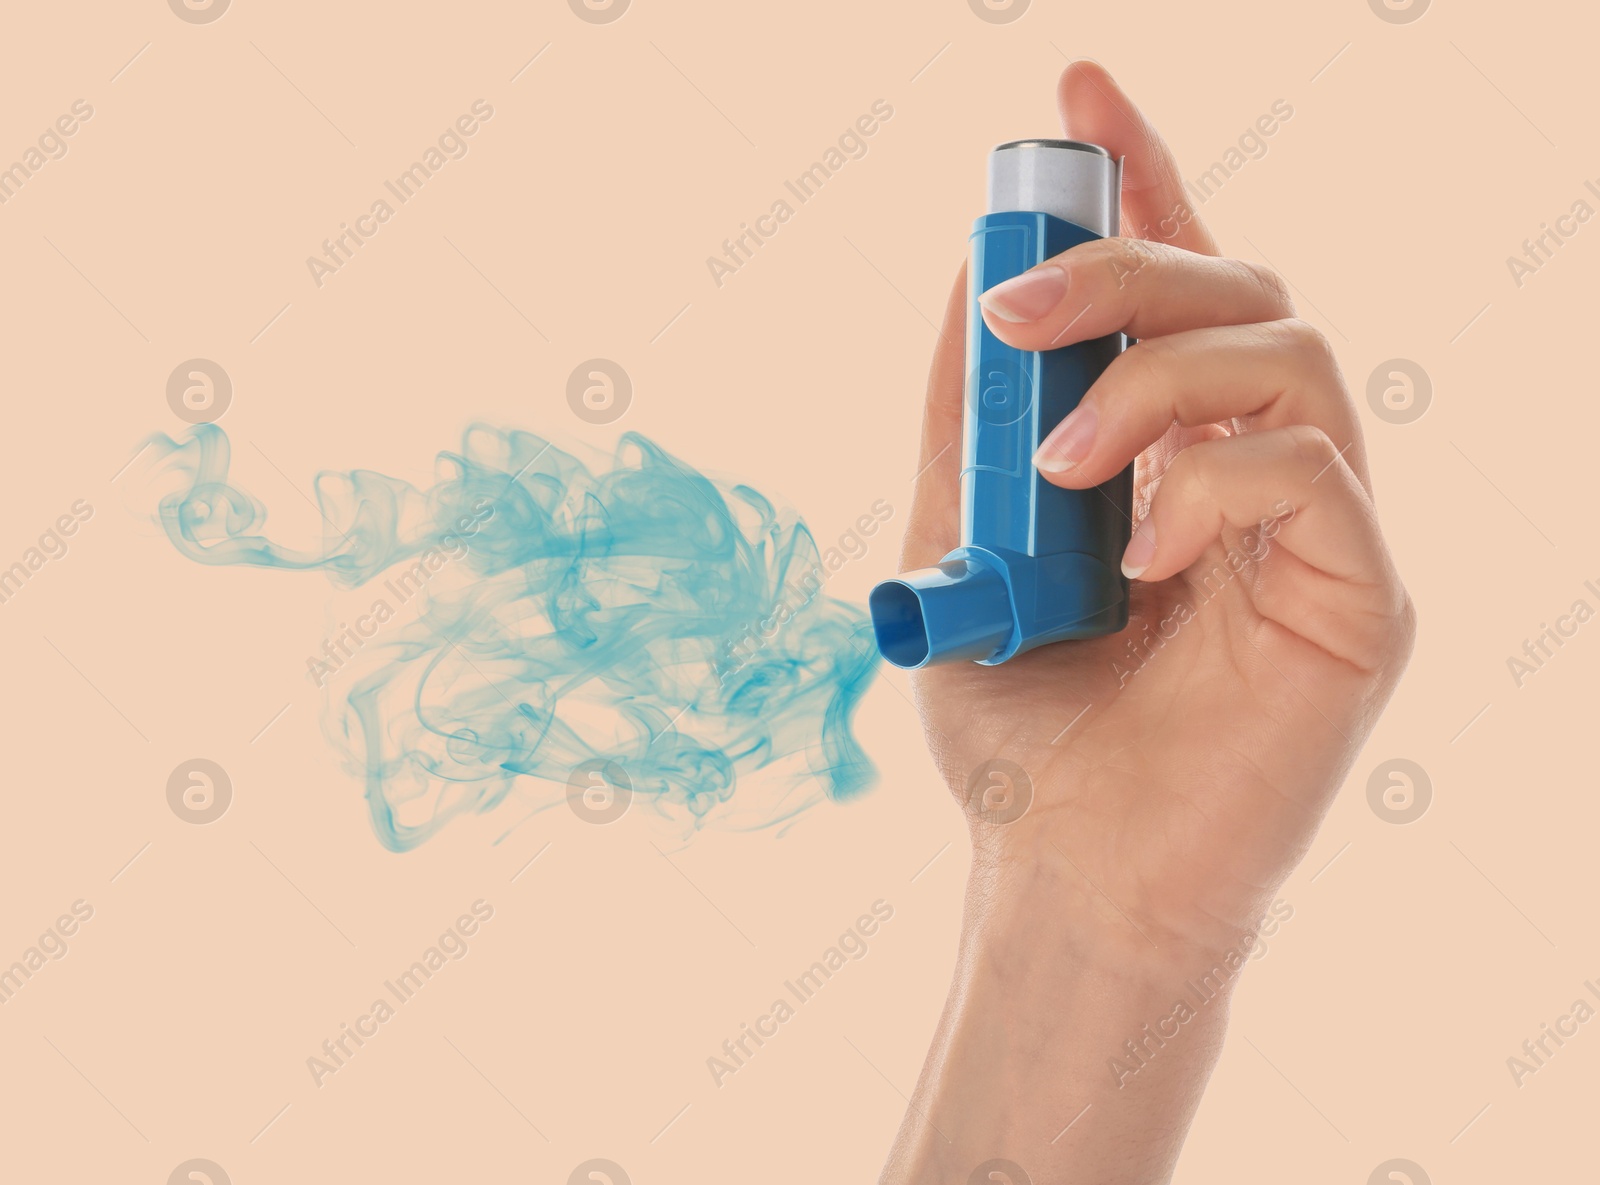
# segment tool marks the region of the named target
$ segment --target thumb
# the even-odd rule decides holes
[[[902,552],[902,567],[906,570],[934,565],[959,542],[963,401],[965,385],[965,353],[967,270],[963,264],[950,292],[930,371],[924,408],[920,454]]]

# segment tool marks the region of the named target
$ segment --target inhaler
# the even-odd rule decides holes
[[[1129,584],[1119,567],[1131,533],[1132,464],[1102,485],[1076,491],[1050,485],[1032,465],[1033,454],[1046,435],[1073,409],[1129,340],[1121,333],[1037,353],[1009,347],[994,336],[982,319],[979,294],[1081,243],[1118,233],[1122,164],[1099,146],[1075,141],[1034,139],[1001,144],[990,154],[987,213],[976,220],[970,242],[961,471],[961,544],[939,563],[880,583],[870,592],[869,607],[879,650],[894,666],[910,669],[963,659],[993,666],[1040,645],[1116,633],[1127,625]]]

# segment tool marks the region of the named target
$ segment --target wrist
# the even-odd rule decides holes
[[[1122,978],[1130,986],[1162,986],[1221,968],[1221,979],[1228,988],[1257,948],[1260,919],[1254,906],[1206,899],[1206,890],[1178,882],[1173,869],[1162,870],[1157,884],[1119,867],[1101,851],[1099,860],[1080,837],[1058,836],[1046,827],[1024,820],[1004,828],[976,823],[964,928],[998,952],[1015,951],[1032,958],[1045,943],[1078,966]]]
[[[1081,897],[1048,892],[1053,886],[1029,883],[1015,865],[994,864],[979,855],[969,881],[959,960],[946,1011],[885,1181],[965,1180],[975,1166],[997,1156],[1020,1165],[1035,1181],[1070,1177],[1123,1183],[1165,1180],[1222,1045],[1235,973],[1216,978],[1193,949],[1154,946],[1125,923],[1114,928]]]
[[[1141,1016],[1155,1008],[1163,1016],[1184,1011],[1178,1006],[1186,1001],[1192,1011],[1223,1012],[1258,940],[1252,930],[1234,934],[1232,941],[1192,941],[1169,929],[1133,920],[1089,887],[1087,892],[1061,886],[1049,870],[994,865],[976,859],[968,884],[962,935],[962,964],[967,973],[1012,999],[1044,1003],[1067,984],[1080,985],[1085,997],[1136,1009]]]

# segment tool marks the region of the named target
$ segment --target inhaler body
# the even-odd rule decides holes
[[[881,654],[894,665],[913,669],[937,662],[967,660],[993,665],[1044,644],[1116,633],[1128,623],[1128,583],[1119,568],[1131,531],[1132,465],[1101,486],[1071,491],[1051,485],[1035,470],[1031,458],[1044,437],[1073,409],[1128,341],[1121,333],[1044,352],[1017,350],[996,338],[982,319],[979,294],[1081,243],[1117,233],[1120,201],[1120,164],[1096,146],[1067,141],[1031,140],[1002,145],[991,154],[988,208],[971,235],[961,477],[961,544],[938,564],[878,584],[868,601]]]

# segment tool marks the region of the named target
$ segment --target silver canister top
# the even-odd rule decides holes
[[[1043,212],[1074,223],[1106,238],[1118,233],[1120,221],[1120,161],[1114,161],[1107,150],[1097,145],[1072,140],[1028,139],[1001,144],[992,151],[989,160],[987,212]]]

